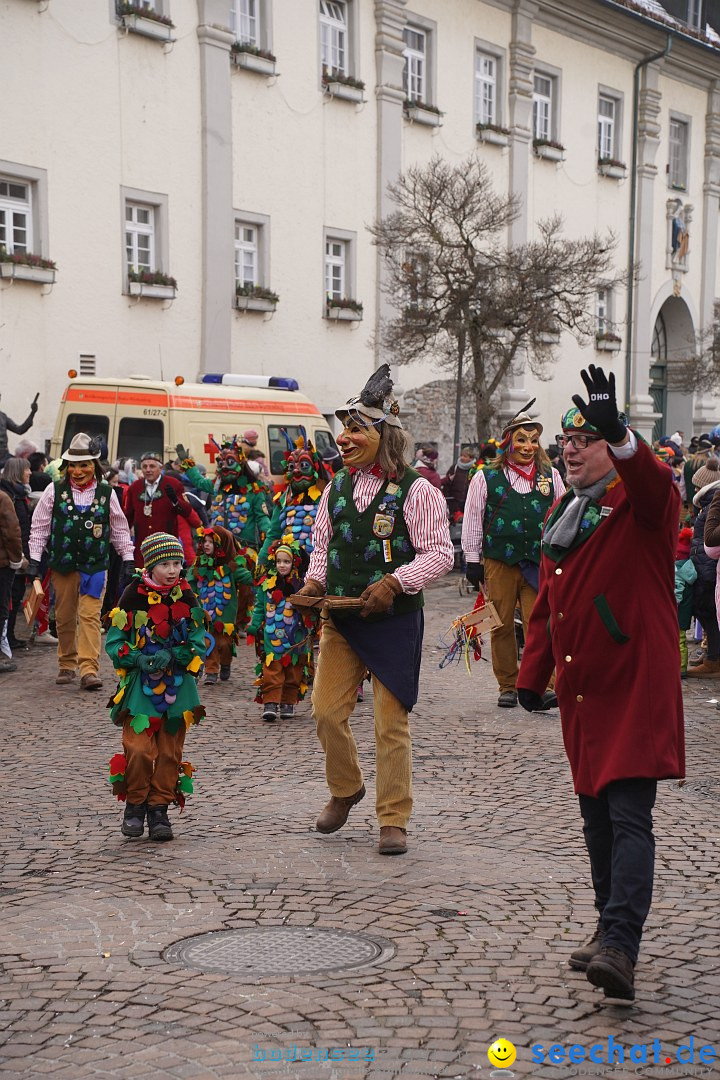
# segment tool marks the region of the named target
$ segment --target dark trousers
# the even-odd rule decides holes
[[[604,933],[604,945],[621,950],[636,963],[643,928],[651,903],[653,886],[655,843],[652,828],[652,810],[656,800],[657,780],[633,778],[611,782],[596,798],[580,795],[579,800],[585,840],[590,860],[596,907]]]
[[[15,631],[18,612],[21,610],[26,584],[24,573],[15,572],[15,575],[11,591],[11,609],[9,613],[7,631],[8,637],[11,647],[17,640]]]
[[[8,567],[0,567],[0,636],[9,616],[11,600],[12,589],[15,577],[15,570]]]
[[[698,580],[693,587],[693,604],[692,613],[700,622],[707,636],[707,660],[715,660],[720,659],[720,630],[718,626],[717,614],[715,602],[715,582],[709,583]]]

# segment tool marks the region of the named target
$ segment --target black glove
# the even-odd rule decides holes
[[[25,573],[28,582],[30,582],[39,576],[40,572],[40,563],[34,559],[30,559],[27,566]]]
[[[517,688],[518,701],[522,708],[529,712],[540,711],[544,711],[545,705],[543,696],[534,691],[527,689]]]
[[[176,508],[178,505],[178,495],[173,486],[168,483],[163,489],[166,495],[172,506]]]
[[[32,402],[30,408],[31,415],[35,415],[38,410],[38,403],[39,393],[36,393],[35,397]]]
[[[470,584],[477,587],[485,582],[485,577],[484,564],[479,562],[466,562],[465,575]]]
[[[574,395],[572,400],[587,422],[596,427],[602,437],[610,443],[617,444],[624,440],[627,429],[618,413],[615,390],[615,375],[611,372],[608,379],[602,368],[589,364],[587,372],[584,368],[580,374],[588,392],[588,404],[580,396]]]
[[[181,463],[191,458],[191,454],[189,449],[184,447],[183,444],[177,444],[175,448],[177,457]]]
[[[127,560],[123,562],[122,573],[120,581],[120,591],[122,592],[126,588],[133,576],[135,569],[134,560]]]

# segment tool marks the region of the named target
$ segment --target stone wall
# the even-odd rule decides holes
[[[411,451],[423,443],[437,448],[439,455],[438,470],[443,476],[451,466],[453,458],[453,441],[455,422],[455,381],[451,379],[440,379],[404,393],[401,402],[401,417],[408,434]],[[462,396],[460,434],[461,443],[477,444],[474,402],[472,395],[465,390]]]

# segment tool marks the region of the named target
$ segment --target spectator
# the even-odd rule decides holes
[[[470,477],[470,471],[474,462],[474,455],[471,446],[463,446],[457,461],[442,479],[442,489],[445,495],[451,515],[464,509]]]
[[[27,459],[30,465],[30,487],[32,492],[39,492],[43,490],[52,482],[52,477],[44,471],[48,465],[48,457],[43,453],[39,451],[31,453]]]
[[[5,637],[13,583],[16,571],[22,569],[23,563],[22,540],[20,526],[12,501],[4,491],[0,491],[0,642]],[[5,657],[0,651],[0,674],[8,673],[16,670],[16,666],[11,657]]]
[[[0,466],[3,465],[9,456],[8,441],[7,435],[8,431],[18,434],[23,434],[31,428],[38,408],[37,401],[39,396],[37,393],[30,407],[30,413],[24,422],[19,424],[14,421],[2,411],[0,411]],[[38,449],[35,445],[33,449]]]
[[[336,446],[327,446],[323,451],[321,456],[323,464],[328,471],[332,478],[338,470],[343,467],[342,457]]]
[[[31,512],[29,494],[30,465],[28,461],[11,456],[7,461],[0,475],[0,489],[12,500],[15,512],[20,526],[23,555],[25,559],[29,559],[29,541],[31,521]],[[16,620],[18,611],[21,606],[25,590],[25,575],[17,571],[14,576],[11,591],[11,604],[6,623],[6,636],[11,650],[27,650],[27,644],[18,640],[15,635]]]
[[[720,678],[720,635],[715,602],[716,564],[713,558],[706,553],[704,545],[704,535],[706,522],[713,497],[720,488],[720,460],[711,456],[693,475],[692,480],[696,493],[692,501],[697,514],[695,521],[690,555],[697,571],[697,578],[693,587],[693,602],[692,613],[702,626],[706,637],[707,645],[704,654],[696,661],[690,660],[688,667],[688,678]]]
[[[416,453],[416,460],[412,466],[419,474],[430,482],[435,487],[442,490],[442,480],[437,470],[438,452],[431,446],[423,446],[418,449]]]

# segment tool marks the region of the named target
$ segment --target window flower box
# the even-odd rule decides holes
[[[325,318],[334,321],[361,321],[363,317],[363,307],[362,303],[349,298],[342,298],[338,299],[328,298],[326,302]]]
[[[231,48],[231,59],[235,66],[272,78],[276,73],[276,58],[271,52],[260,49],[249,43],[236,42]]]
[[[128,291],[131,296],[159,299],[174,300],[178,288],[176,280],[172,277],[160,271],[136,271],[132,269],[128,271]]]
[[[51,260],[32,254],[10,254],[0,250],[0,279],[20,280],[53,285],[56,279],[56,264]]]
[[[365,82],[335,70],[324,72],[322,79],[323,91],[329,97],[352,102],[356,104],[362,104],[365,100],[364,94]]]
[[[238,286],[236,290],[235,307],[241,311],[274,312],[279,301],[279,296],[270,290],[260,287]]]
[[[597,351],[612,352],[618,352],[621,347],[621,338],[617,335],[611,332],[603,332],[596,334],[595,347]]]
[[[564,161],[564,153],[565,149],[563,145],[552,140],[538,139],[533,139],[533,148],[537,157],[554,162],[560,162]]]
[[[442,112],[436,107],[425,102],[406,100],[404,104],[404,110],[405,116],[409,121],[423,125],[432,127],[436,127],[441,125]]]
[[[598,158],[598,172],[603,176],[614,179],[625,179],[627,170],[625,163],[615,159],[609,158]]]
[[[497,125],[478,123],[476,126],[476,133],[479,141],[490,144],[500,146],[507,146],[509,143],[510,130]]]
[[[559,345],[560,339],[560,331],[548,331],[540,332],[537,336],[537,341],[542,344],[553,346]]]
[[[169,18],[157,12],[152,8],[140,3],[120,2],[117,6],[117,14],[121,21],[123,28],[130,32],[165,42],[173,42],[172,32],[174,25]]]

